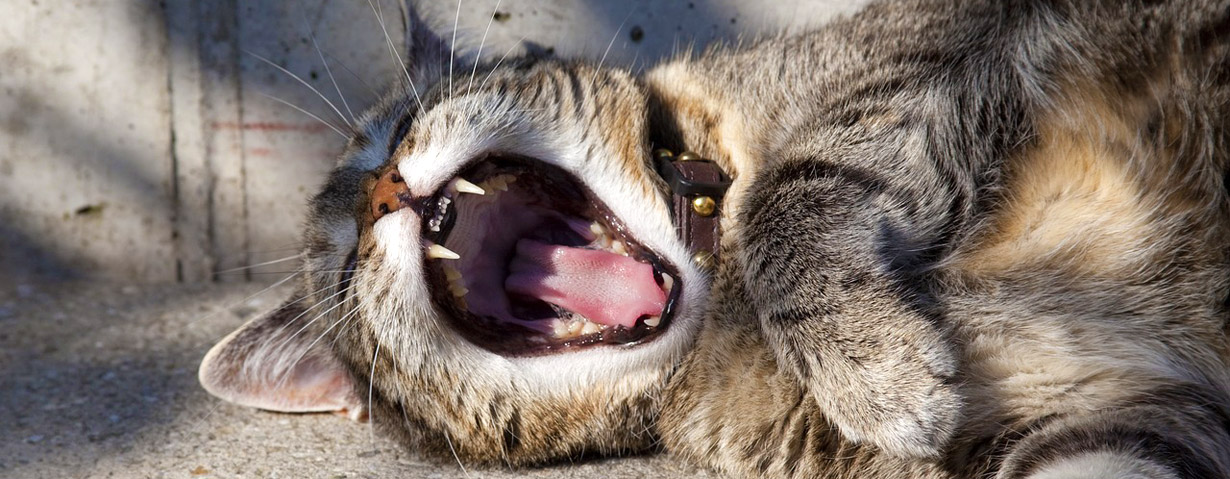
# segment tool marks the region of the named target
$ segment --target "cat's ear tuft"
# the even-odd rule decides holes
[[[357,420],[363,417],[364,411],[356,393],[353,378],[324,341],[315,341],[316,335],[300,330],[309,318],[305,315],[308,305],[303,301],[288,301],[273,311],[246,323],[216,344],[205,356],[199,370],[199,379],[203,387],[214,396],[240,405],[281,412],[328,412],[343,413]],[[291,298],[303,298],[297,294]]]
[[[454,52],[449,43],[436,34],[417,12],[411,0],[400,0],[404,32],[403,51],[406,61],[406,70],[416,85],[430,84],[443,76],[450,65],[450,60],[456,65],[461,65],[464,57],[460,52]],[[455,58],[450,52],[457,53]]]

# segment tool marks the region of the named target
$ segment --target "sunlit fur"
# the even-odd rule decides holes
[[[1226,330],[1230,267],[1230,207],[1225,186],[1230,141],[1230,3],[1223,1],[910,1],[874,3],[862,13],[806,35],[770,39],[676,59],[638,76],[580,61],[524,57],[445,72],[450,49],[409,13],[406,79],[366,115],[322,192],[314,199],[305,237],[308,303],[328,312],[309,331],[332,346],[371,408],[371,419],[413,447],[470,463],[525,465],[662,448],[690,461],[739,476],[862,478],[1230,477],[1230,382]],[[684,295],[677,318],[663,338],[635,347],[599,347],[528,359],[496,355],[461,338],[431,303],[424,277],[420,218],[407,208],[373,221],[366,196],[376,168],[395,164],[414,196],[430,196],[476,157],[494,153],[536,158],[570,171],[607,204],[641,243],[681,269]],[[721,163],[736,181],[723,208],[723,261],[711,278],[693,266],[670,221],[667,193],[649,163],[652,148],[690,149]],[[357,267],[348,281],[343,272],[352,253]]]

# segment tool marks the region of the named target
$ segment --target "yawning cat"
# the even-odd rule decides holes
[[[1230,478],[1230,383],[1226,329],[1230,268],[1230,204],[1226,190],[1230,139],[1230,0],[881,1],[818,31],[675,59],[639,75],[586,62],[531,56],[447,72],[451,50],[406,8],[406,76],[367,114],[311,208],[299,293],[278,309],[244,326],[210,350],[201,368],[201,381],[214,395],[238,403],[278,411],[360,410],[411,446],[477,463],[536,465],[580,456],[634,453],[658,449],[740,476],[860,478]]]

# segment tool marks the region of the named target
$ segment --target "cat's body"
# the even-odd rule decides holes
[[[1230,158],[1230,2],[932,2],[880,3],[815,33],[708,52],[651,69],[642,79],[581,64],[529,59],[479,71],[482,84],[454,82],[436,68],[448,49],[421,29],[410,37],[412,75],[422,91],[398,91],[371,113],[315,206],[307,237],[308,297],[271,315],[279,327],[244,328],[213,351],[201,373],[206,386],[226,398],[271,409],[308,410],[371,405],[371,417],[414,444],[472,461],[534,464],[580,455],[641,451],[661,442],[667,451],[736,475],[854,478],[1230,477],[1230,353],[1226,327],[1230,271],[1230,206],[1225,185]],[[577,177],[635,243],[673,266],[683,289],[669,327],[644,344],[600,346],[527,356],[494,352],[450,327],[432,285],[435,260],[424,252],[433,195],[474,160],[494,153],[548,162]],[[695,151],[720,163],[735,180],[722,207],[722,261],[709,280],[674,236],[662,183],[651,168],[654,147]],[[285,370],[293,377],[326,377],[330,401],[287,404]],[[335,343],[332,354],[292,335],[297,317],[314,317],[313,308],[326,319],[304,328]],[[394,208],[377,208],[389,170],[397,189]],[[282,350],[315,359],[310,375]]]

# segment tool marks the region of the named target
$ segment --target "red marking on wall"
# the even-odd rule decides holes
[[[251,156],[265,157],[269,157],[274,156],[276,152],[272,149],[268,148],[250,148],[247,153]]]
[[[326,131],[328,127],[324,125],[313,123],[300,124],[275,122],[247,122],[243,123],[231,122],[213,122],[210,126],[215,129],[235,129],[253,131],[290,131],[310,133],[318,133]]]

